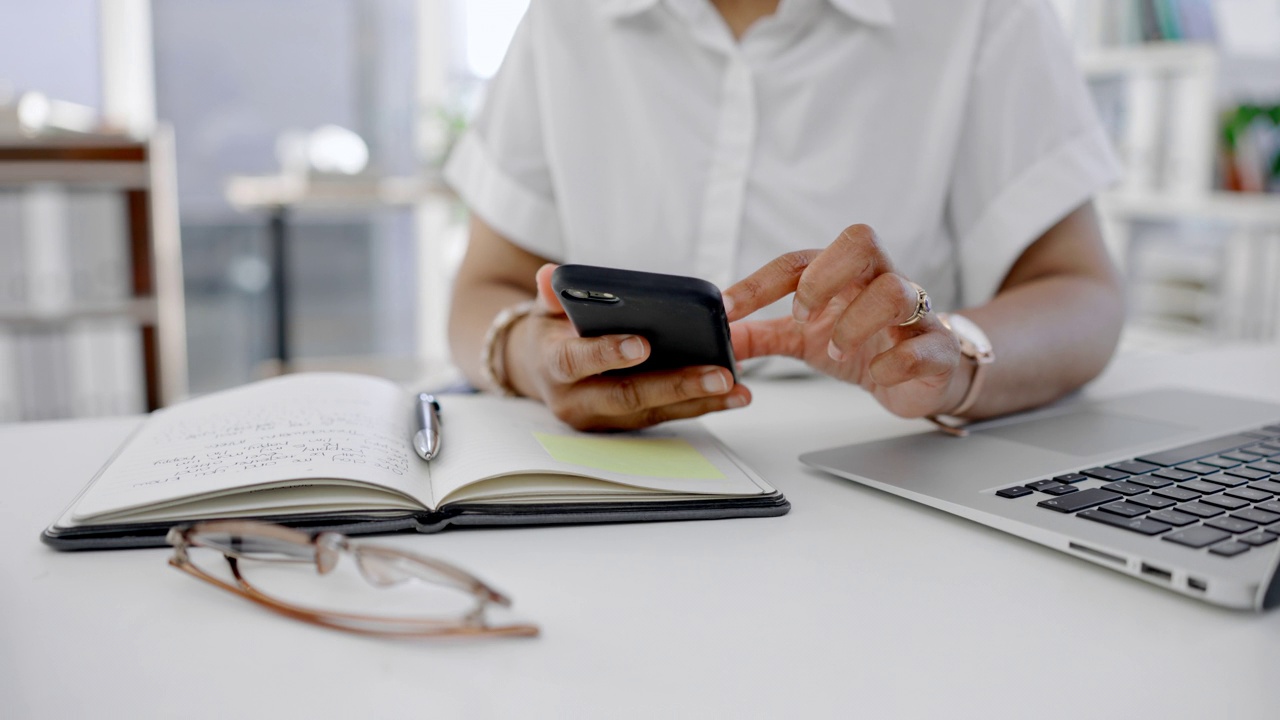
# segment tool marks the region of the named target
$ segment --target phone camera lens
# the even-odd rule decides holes
[[[571,297],[584,300],[589,299],[590,295],[588,292],[575,289],[567,289],[563,293]]]

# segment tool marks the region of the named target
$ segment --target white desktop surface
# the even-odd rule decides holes
[[[454,642],[400,641],[353,637],[284,619],[167,567],[167,550],[58,553],[37,539],[137,419],[0,426],[0,715],[7,718],[114,717],[587,717],[1280,718],[1280,612],[1259,615],[1217,608],[982,526],[803,467],[795,457],[808,450],[925,428],[921,423],[893,419],[858,389],[820,380],[758,382],[751,408],[708,418],[709,425],[794,504],[790,515],[778,518],[624,525],[448,531],[431,536],[388,536],[376,539],[455,561],[513,595],[515,615],[541,624],[541,638]],[[1087,392],[1101,396],[1173,383],[1280,400],[1280,345],[1187,355],[1123,356]]]

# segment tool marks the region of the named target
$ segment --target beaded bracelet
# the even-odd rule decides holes
[[[497,314],[487,331],[483,340],[480,361],[480,369],[486,383],[495,391],[505,396],[515,396],[519,394],[511,382],[505,366],[505,354],[506,344],[510,329],[519,320],[533,313],[536,307],[536,300],[526,300],[507,307]]]

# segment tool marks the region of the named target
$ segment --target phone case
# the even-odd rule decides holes
[[[613,374],[667,370],[700,365],[717,365],[729,369],[737,381],[737,375],[729,329],[720,291],[711,283],[697,278],[593,266],[569,264],[558,267],[553,273],[552,284],[570,320],[581,337],[591,337],[615,334],[635,334],[646,338],[652,347],[650,357],[639,365]]]

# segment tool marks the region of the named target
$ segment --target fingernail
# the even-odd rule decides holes
[[[733,395],[726,399],[726,407],[732,409],[741,408],[747,404],[747,399],[739,395]]]
[[[793,301],[792,315],[794,320],[800,323],[805,323],[809,318],[809,309],[797,300]]]
[[[726,315],[731,315],[733,310],[734,304],[732,298],[727,295],[723,295],[722,300],[724,308]]]
[[[831,359],[837,361],[843,361],[845,357],[844,353],[839,349],[833,341],[830,341],[828,347],[828,354]]]
[[[632,336],[623,341],[620,346],[621,353],[625,359],[632,360],[638,359],[642,357],[644,353],[644,347],[642,342],[638,337]]]
[[[702,388],[709,393],[718,394],[726,392],[729,388],[722,372],[717,370],[712,370],[703,374],[702,379]]]

